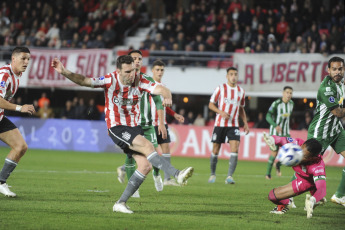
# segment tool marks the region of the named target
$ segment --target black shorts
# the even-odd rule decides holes
[[[2,120],[0,122],[0,133],[3,133],[17,128],[8,118],[4,116]]]
[[[143,135],[143,131],[141,127],[139,126],[134,127],[122,126],[115,126],[108,129],[108,131],[109,135],[112,139],[114,143],[124,150],[125,153],[130,153],[129,146],[131,146],[133,141],[135,137],[139,135]]]
[[[161,133],[159,136],[158,131],[158,126],[155,126],[155,129],[157,138],[157,142],[158,144],[169,143],[171,142],[170,136],[168,128],[168,126],[166,123],[165,125],[167,132],[167,138],[165,139],[163,139]]]
[[[240,131],[238,127],[219,127],[215,126],[213,131],[212,138],[212,142],[215,143],[225,143],[226,137],[227,137],[229,141],[231,140],[235,140],[240,141]]]

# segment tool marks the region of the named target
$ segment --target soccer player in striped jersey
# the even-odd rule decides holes
[[[266,119],[270,126],[270,135],[275,135],[285,137],[290,137],[290,117],[295,103],[291,100],[293,91],[292,87],[288,86],[284,86],[282,98],[275,100],[271,105],[266,115]],[[276,153],[277,147],[273,148],[275,149],[271,149],[271,154],[268,161],[266,175],[266,179],[271,179],[271,175],[272,167],[274,163],[276,157]],[[280,168],[280,164],[278,161],[276,165],[277,175],[281,176]]]
[[[308,129],[308,138],[316,138],[322,145],[322,155],[330,145],[336,153],[345,157],[345,130],[341,123],[341,119],[345,117],[344,99],[345,95],[344,84],[344,59],[337,57],[332,57],[328,63],[328,75],[323,80],[318,90],[317,97],[317,103],[314,117]],[[339,204],[345,207],[345,166],[342,171],[342,177],[337,190],[330,200],[338,205]]]
[[[157,114],[158,126],[158,133],[162,135],[165,140],[167,137],[167,131],[164,124],[164,112],[160,95],[152,95],[144,91],[140,101],[140,125],[144,132],[145,138],[149,140],[153,145],[156,149],[158,146],[156,133],[153,124],[153,118],[154,114]],[[117,169],[118,173],[118,178],[121,183],[124,183],[124,174],[126,173],[128,180],[132,176],[136,169],[136,163],[133,157],[129,155],[126,155],[125,165],[121,166]],[[134,60],[135,69],[137,74],[144,75],[147,80],[154,82],[153,78],[141,72],[140,71],[143,63],[142,56],[142,52],[139,50],[133,50],[128,53]],[[158,192],[163,190],[163,184],[159,169],[153,166],[153,176],[155,187]],[[139,190],[137,190],[133,195],[133,197],[138,198],[140,197]]]
[[[153,125],[154,125],[157,137],[157,143],[161,148],[162,152],[162,156],[169,162],[171,162],[170,146],[169,145],[171,141],[168,126],[165,118],[167,114],[173,117],[181,123],[185,122],[184,121],[184,117],[182,115],[178,114],[169,107],[164,107],[163,115],[164,119],[163,120],[163,125],[158,112],[159,110],[154,109],[152,114],[153,116]],[[165,63],[160,60],[156,60],[152,65],[153,78],[156,84],[159,84],[165,86],[162,82],[162,78],[164,74],[165,68]],[[176,182],[169,173],[170,172],[165,172],[164,179],[164,185],[170,186],[179,186]],[[160,125],[164,126],[168,134],[164,137],[163,133],[160,130]]]
[[[5,160],[4,165],[0,173],[0,192],[6,196],[11,197],[16,197],[16,194],[9,190],[9,186],[6,182],[10,175],[16,167],[20,160],[26,152],[28,147],[18,128],[7,118],[4,115],[4,110],[16,111],[22,113],[27,113],[31,115],[35,112],[34,106],[31,104],[20,105],[12,104],[10,101],[14,96],[17,91],[19,86],[19,82],[23,72],[25,71],[29,64],[30,58],[30,50],[26,47],[17,47],[13,49],[11,57],[11,63],[0,68],[0,140],[7,144],[11,149]]]
[[[281,146],[287,143],[295,143],[301,146],[304,156],[302,161],[297,165],[292,167],[295,172],[295,179],[286,185],[273,189],[269,192],[268,199],[272,202],[277,205],[270,213],[279,214],[284,214],[292,205],[291,198],[307,191],[311,193],[306,195],[305,205],[305,209],[307,212],[307,218],[311,218],[313,213],[314,208],[318,205],[323,205],[326,201],[325,197],[326,193],[326,180],[325,165],[320,154],[322,147],[320,143],[314,138],[309,139],[305,142],[302,140],[297,138],[283,137],[273,135],[268,137],[270,141],[269,145]]]
[[[238,79],[238,70],[233,67],[227,68],[227,83],[218,86],[212,95],[209,104],[209,109],[217,113],[212,137],[213,147],[210,159],[211,176],[208,181],[210,183],[214,183],[216,179],[216,168],[218,160],[218,156],[222,142],[225,143],[226,138],[228,139],[231,151],[230,156],[228,174],[225,183],[228,184],[234,184],[235,182],[232,176],[236,168],[238,159],[238,152],[240,141],[239,118],[240,116],[244,124],[244,130],[247,135],[249,131],[248,125],[244,108],[245,104],[245,90],[237,85]]]
[[[113,205],[113,212],[133,213],[126,204],[128,200],[140,186],[153,166],[166,171],[175,176],[178,183],[182,185],[193,173],[193,168],[189,167],[181,171],[175,168],[168,162],[158,155],[150,141],[143,137],[143,132],[140,126],[140,110],[139,105],[141,97],[144,91],[149,93],[163,96],[163,106],[171,106],[172,103],[170,90],[165,87],[149,81],[142,75],[136,75],[135,70],[134,61],[132,57],[128,55],[124,55],[117,58],[116,67],[116,71],[97,78],[89,78],[80,74],[74,73],[66,69],[58,58],[52,60],[51,66],[59,73],[78,85],[94,88],[103,88],[105,97],[105,120],[108,128],[108,132],[114,143],[123,149],[126,154],[130,154],[135,160],[138,166],[137,169],[129,180],[127,185],[119,200]]]

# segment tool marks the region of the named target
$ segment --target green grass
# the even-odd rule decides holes
[[[293,170],[289,168],[282,168],[283,177],[279,178],[274,176],[270,182],[265,179],[266,163],[239,161],[234,177],[236,185],[225,185],[224,181],[227,173],[228,161],[224,160],[219,160],[217,171],[217,180],[215,184],[208,184],[207,180],[209,176],[209,160],[192,158],[172,158],[173,165],[181,169],[190,165],[195,168],[194,175],[185,187],[165,187],[163,191],[159,193],[155,190],[151,173],[140,188],[141,199],[131,198],[127,203],[135,213],[131,215],[112,212],[112,206],[121,195],[126,185],[118,183],[116,176],[116,168],[123,163],[125,158],[124,154],[74,152],[33,150],[29,150],[9,179],[8,184],[12,185],[11,190],[19,195],[15,198],[0,197],[0,229],[151,229],[281,229],[344,229],[345,220],[344,215],[345,211],[344,207],[328,202],[325,206],[315,209],[313,219],[307,219],[303,210],[305,194],[294,198],[298,209],[291,209],[286,215],[276,215],[268,213],[274,206],[267,198],[268,193],[272,188],[289,183]],[[340,178],[342,168],[327,167],[327,188],[328,192],[326,197],[328,201],[337,188]],[[8,152],[8,148],[0,148],[0,160],[4,159]]]

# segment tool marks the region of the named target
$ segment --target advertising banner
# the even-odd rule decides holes
[[[104,121],[48,119],[9,117],[12,122],[16,124],[30,148],[35,149],[65,150],[74,151],[105,152],[114,152],[119,153],[123,151],[112,142],[111,138],[108,136],[106,124]],[[213,127],[203,127],[183,125],[169,125],[169,129],[172,143],[170,144],[172,156],[186,157],[209,158],[212,150],[212,144],[211,139]],[[239,160],[258,161],[267,161],[269,157],[270,151],[263,139],[263,132],[269,132],[265,129],[252,129],[248,135],[241,132],[241,139],[239,151]],[[336,154],[330,147],[323,156],[326,165],[345,167],[345,161],[343,156]],[[222,144],[219,156],[220,159],[229,159],[230,155],[230,149],[229,144]],[[307,136],[307,131],[291,131],[292,137],[297,137],[305,140]],[[2,142],[0,142],[0,146],[7,146]]]

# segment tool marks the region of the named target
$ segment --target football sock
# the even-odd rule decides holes
[[[281,162],[279,161],[277,161],[276,166],[278,168],[280,168],[281,164]]]
[[[147,157],[148,160],[153,166],[159,168],[157,169],[162,169],[165,173],[165,171],[171,175],[175,175],[174,176],[178,175],[179,172],[180,171],[175,168],[167,161],[162,158],[156,151],[154,151],[148,156]]]
[[[145,179],[145,175],[141,173],[137,170],[135,170],[135,171],[129,180],[126,188],[120,198],[118,202],[120,203],[123,202],[127,202],[127,201],[134,193],[140,186]]]
[[[6,157],[4,164],[4,165],[0,173],[0,182],[1,184],[6,183],[7,180],[11,173],[16,167],[18,163],[7,158]]]
[[[267,168],[266,175],[271,175],[271,173],[273,165],[275,158],[275,157],[270,155],[267,165]]]
[[[272,203],[279,205],[285,205],[289,204],[289,199],[278,200],[275,195],[274,190],[273,188],[269,193],[268,198]]]
[[[236,168],[238,159],[238,154],[233,152],[231,154],[230,152],[229,168],[228,172],[228,176],[232,176]]]
[[[212,151],[210,159],[210,163],[211,175],[215,175],[216,174],[216,170],[218,159],[218,155],[215,155]]]
[[[345,196],[345,166],[342,171],[342,177],[339,185],[337,190],[335,194],[336,196],[336,197],[340,198],[344,196]]]
[[[159,174],[159,169],[154,166],[153,167],[153,174],[154,176],[158,176]]]
[[[130,156],[126,155],[125,165],[125,169],[128,181],[131,178],[136,169],[136,163],[134,158],[132,157],[128,157]]]
[[[167,161],[171,164],[171,154],[169,153],[163,153],[162,155],[163,159],[165,159]],[[165,176],[164,174],[164,178],[168,180],[168,178],[169,180],[171,176],[168,172],[164,172]]]

